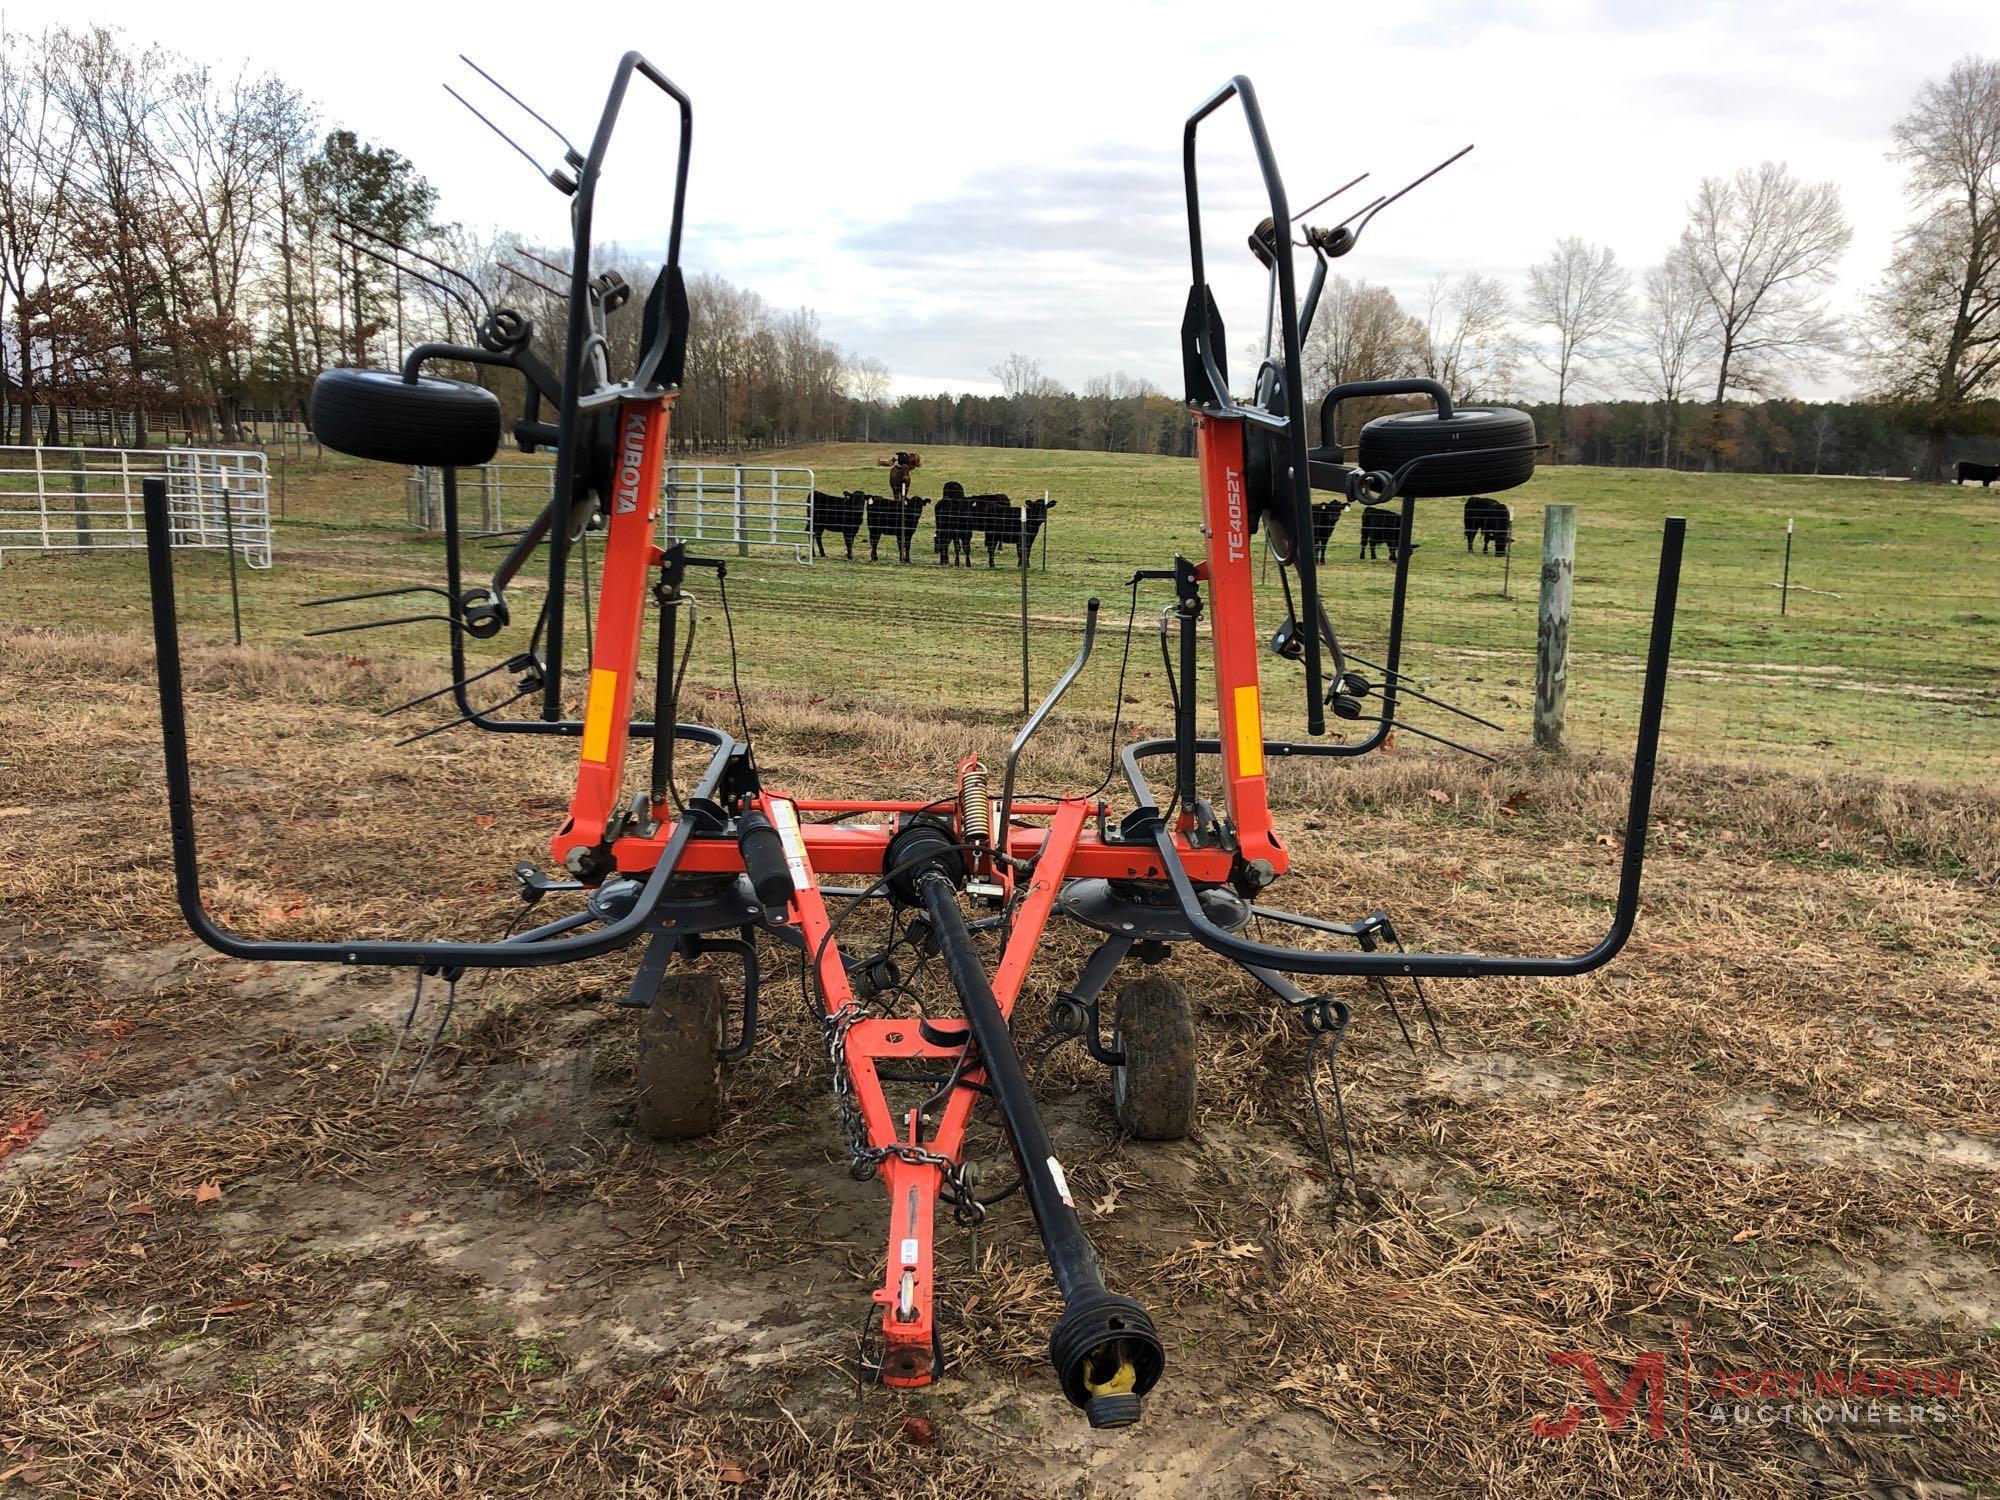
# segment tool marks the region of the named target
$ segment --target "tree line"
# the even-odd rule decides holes
[[[334,364],[387,365],[422,340],[470,341],[480,298],[528,312],[544,356],[559,360],[569,253],[435,222],[438,193],[406,156],[322,120],[314,106],[273,74],[229,73],[95,27],[0,36],[0,424],[13,441],[64,440],[58,408],[166,413],[239,442],[246,409],[302,410],[314,376]],[[1461,399],[1529,408],[1556,461],[1942,475],[1951,449],[2000,434],[2000,63],[1970,56],[1924,88],[1892,132],[1889,154],[1905,167],[1912,218],[1857,318],[1837,317],[1827,297],[1851,232],[1835,183],[1809,183],[1770,161],[1698,183],[1678,239],[1635,277],[1608,246],[1561,237],[1518,292],[1489,274],[1437,278],[1411,306],[1367,280],[1331,276],[1304,355],[1309,400],[1342,382],[1421,373]],[[691,276],[687,374],[674,425],[683,447],[722,451],[830,438],[1187,453],[1192,436],[1179,399],[1120,371],[1071,390],[1018,352],[990,371],[999,394],[893,395],[888,369],[825,338],[811,309],[780,310],[715,274]],[[1794,382],[1849,367],[1863,390],[1857,401],[1805,404],[1789,398]],[[630,307],[612,325],[613,344],[633,345],[648,284],[637,274]],[[1385,404],[1342,407],[1343,442]],[[462,270],[475,295],[438,285],[433,261]],[[470,365],[455,374],[507,388],[517,377]],[[1524,400],[1533,379],[1553,395]],[[427,260],[386,253],[401,243]]]

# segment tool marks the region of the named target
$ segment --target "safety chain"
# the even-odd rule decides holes
[[[946,1200],[952,1202],[960,1223],[976,1224],[985,1218],[985,1208],[977,1201],[966,1178],[967,1166],[917,1145],[900,1142],[878,1147],[868,1141],[866,1124],[856,1100],[846,1058],[847,1035],[853,1026],[870,1015],[867,1005],[852,998],[823,1020],[833,1077],[839,1127],[849,1146],[849,1175],[857,1181],[866,1181],[876,1176],[881,1162],[893,1157],[911,1165],[928,1165],[938,1169],[944,1179]]]

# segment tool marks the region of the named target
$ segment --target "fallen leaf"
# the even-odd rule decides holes
[[[1731,1244],[1742,1244],[1755,1238],[1759,1231],[1747,1228],[1738,1232],[1731,1237]]]
[[[1452,800],[1450,794],[1440,788],[1434,787],[1428,789],[1428,795],[1435,803],[1446,804]]]
[[[220,1181],[208,1180],[199,1184],[195,1192],[194,1201],[198,1207],[218,1201],[224,1196]]]
[[[903,1440],[919,1446],[933,1446],[936,1440],[934,1424],[930,1419],[920,1416],[910,1416],[903,1420],[900,1431]]]
[[[257,1299],[244,1299],[215,1306],[207,1310],[206,1316],[212,1317],[229,1316],[249,1310],[259,1305]]]

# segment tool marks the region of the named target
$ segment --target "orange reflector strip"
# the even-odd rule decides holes
[[[607,760],[618,674],[611,669],[599,668],[592,670],[582,740],[582,759],[602,763]]]
[[[1234,691],[1235,729],[1239,774],[1246,776],[1263,776],[1264,768],[1259,690],[1255,684],[1238,686]]]

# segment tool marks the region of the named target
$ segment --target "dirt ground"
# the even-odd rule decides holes
[[[9,638],[0,741],[0,1493],[142,1496],[604,1494],[640,1496],[1975,1495],[2000,1488],[1999,792],[1665,764],[1645,915],[1625,956],[1588,980],[1433,985],[1445,1045],[1406,1049],[1380,996],[1359,986],[1340,1066],[1359,1170],[1357,1204],[1324,1171],[1303,1090],[1303,1035],[1245,980],[1202,955],[1175,954],[1202,1024],[1200,1128],[1174,1145],[1120,1140],[1103,1071],[1073,1047],[1053,1054],[1039,1081],[1055,1140],[1112,1286],[1146,1303],[1168,1344],[1168,1370],[1137,1429],[1093,1434],[1055,1391],[1044,1348],[1057,1301],[1018,1198],[977,1234],[942,1230],[949,1375],[927,1393],[894,1396],[855,1377],[859,1333],[882,1242],[880,1187],[845,1175],[824,1054],[787,961],[767,973],[764,1035],[726,1079],[729,1125],[713,1140],[659,1146],[629,1131],[632,1016],[614,1005],[634,957],[468,982],[427,1070],[408,1046],[376,1101],[410,994],[394,975],[238,964],[195,945],[172,907],[149,653],[127,635],[24,631]],[[259,935],[496,933],[516,912],[507,870],[542,849],[564,794],[560,756],[463,732],[395,751],[375,709],[433,684],[397,664],[192,648],[189,667],[209,905]],[[1301,868],[1277,893],[1294,908],[1346,917],[1385,907],[1415,946],[1579,951],[1606,922],[1625,792],[1622,766],[1520,759],[1489,768],[1414,751],[1282,775],[1276,792]],[[766,773],[793,792],[938,793],[965,747],[997,748],[1001,725],[760,692],[751,707]],[[1105,725],[1057,727],[1035,754],[1038,784],[1090,786],[1101,772]],[[1054,929],[1018,1015],[1025,1044],[1087,949],[1081,934]],[[1862,1392],[1774,1416],[1786,1373]],[[1608,1397],[1637,1392],[1627,1420],[1597,1406],[1576,1355],[1594,1355]],[[975,1138],[995,1183],[1011,1172],[990,1123]]]

